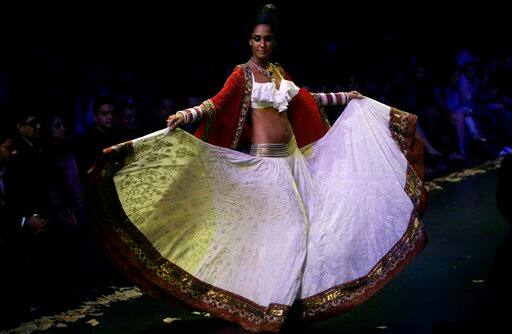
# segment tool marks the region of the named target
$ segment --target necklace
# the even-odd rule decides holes
[[[263,67],[260,65],[251,57],[250,60],[256,67],[260,73],[264,75],[270,79],[274,79],[272,66],[271,63],[268,70]]]

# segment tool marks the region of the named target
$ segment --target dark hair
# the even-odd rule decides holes
[[[126,98],[120,103],[120,108],[121,112],[128,108],[137,108],[137,105],[134,99],[130,97]]]
[[[40,114],[31,110],[27,110],[29,111],[22,111],[17,114],[15,118],[16,124],[18,124],[25,125],[28,118],[32,116],[33,117],[39,120],[41,119]]]
[[[44,119],[45,124],[44,129],[45,131],[50,132],[53,123],[56,118],[60,118],[63,122],[65,125],[67,130],[71,132],[70,126],[72,126],[72,122],[69,115],[66,115],[65,113],[58,111],[51,111]]]
[[[97,115],[101,106],[107,104],[114,105],[114,99],[110,96],[98,96],[95,100],[93,105],[93,109],[92,110],[93,114]]]
[[[267,4],[259,11],[254,20],[250,28],[249,35],[250,35],[256,26],[261,24],[265,24],[269,25],[275,38],[279,35],[279,31],[278,16],[277,7],[272,4]]]

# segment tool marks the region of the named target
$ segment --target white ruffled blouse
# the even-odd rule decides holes
[[[251,108],[274,108],[281,112],[286,110],[291,99],[298,94],[300,88],[291,81],[282,78],[278,90],[276,86],[275,81],[263,83],[257,82],[255,81],[254,74],[252,74],[253,85],[251,99]]]

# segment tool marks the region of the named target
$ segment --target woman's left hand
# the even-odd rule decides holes
[[[354,90],[355,91],[348,92],[347,95],[349,99],[349,100],[356,99],[363,99],[364,97],[363,95],[358,92]]]

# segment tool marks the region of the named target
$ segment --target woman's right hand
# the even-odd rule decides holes
[[[173,114],[167,118],[167,126],[168,126],[171,131],[179,125],[184,123],[184,118],[182,114]]]

